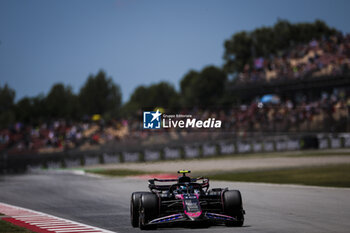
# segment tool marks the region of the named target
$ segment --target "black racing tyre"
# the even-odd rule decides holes
[[[130,213],[131,225],[134,227],[138,227],[139,221],[139,210],[140,198],[143,193],[149,193],[147,192],[133,192],[131,196],[130,207]]]
[[[153,193],[143,193],[141,196],[140,200],[139,209],[139,226],[141,230],[148,230],[155,229],[157,225],[147,225],[148,222],[156,218],[159,214],[159,200],[157,195]]]
[[[223,207],[225,214],[236,218],[239,221],[234,222],[230,221],[228,221],[224,224],[227,226],[242,226],[244,222],[244,212],[242,203],[242,199],[240,191],[236,190],[228,190],[230,191],[225,191],[223,195]]]

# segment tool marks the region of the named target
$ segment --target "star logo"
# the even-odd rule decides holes
[[[158,117],[162,115],[161,114],[159,111],[158,109],[156,113],[151,113],[151,114],[153,117],[151,121],[152,123],[156,118],[158,121]]]

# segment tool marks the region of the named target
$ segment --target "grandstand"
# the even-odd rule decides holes
[[[275,93],[279,95],[284,99],[294,99],[298,96],[303,95],[309,100],[318,100],[323,92],[332,93],[335,88],[348,88],[350,83],[349,79],[350,71],[349,57],[350,35],[337,35],[326,39],[318,40],[313,40],[309,43],[296,46],[283,52],[280,56],[269,59],[257,58],[253,67],[246,63],[244,71],[238,74],[237,81],[230,87],[230,91],[236,93],[240,97],[242,101],[248,101],[257,96],[269,93]]]

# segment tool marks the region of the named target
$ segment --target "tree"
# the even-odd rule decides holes
[[[31,123],[36,124],[38,124],[43,121],[47,119],[47,113],[45,97],[43,94],[40,94],[36,96],[31,98],[32,109],[31,112],[30,117],[31,115]]]
[[[33,124],[36,125],[42,122],[48,120],[49,116],[46,103],[46,97],[42,94],[40,94],[34,97],[24,97],[19,100],[16,104],[15,106],[16,120],[25,123]]]
[[[177,102],[178,98],[178,94],[172,85],[166,82],[160,82],[160,83],[152,85],[148,88],[148,90],[149,96],[147,105],[152,106],[163,107],[172,109],[178,106]]]
[[[138,86],[134,91],[131,96],[129,101],[125,105],[125,112],[129,114],[135,112],[140,109],[145,109],[152,110],[157,107],[167,108],[172,110],[178,107],[179,105],[178,101],[179,97],[178,93],[176,91],[172,85],[166,82],[162,82],[148,86]]]
[[[27,97],[24,97],[18,101],[16,105],[16,119],[21,122],[28,123],[30,123],[32,119],[33,114],[33,107],[31,98]]]
[[[87,115],[97,114],[101,114],[110,117],[114,117],[118,115],[120,110],[121,102],[121,92],[119,86],[113,82],[112,78],[107,78],[105,72],[101,71],[95,76],[90,75],[87,80],[83,86],[80,90],[79,97],[79,103],[83,114],[89,114]]]
[[[251,53],[252,53],[252,49],[253,41],[248,32],[243,31],[233,35],[232,39],[224,42],[225,49],[224,60],[227,62],[224,66],[225,70],[229,73],[233,73],[237,71],[241,71],[243,68],[245,64],[249,62],[252,56]]]
[[[327,37],[339,33],[337,30],[326,25],[323,21],[317,20],[313,23],[300,23],[292,24],[286,20],[278,20],[276,24],[272,27],[264,27],[258,28],[251,32],[242,31],[235,34],[228,40],[224,42],[225,51],[224,56],[225,63],[224,68],[227,73],[241,72],[246,64],[252,64],[254,57],[263,57],[267,58],[272,55],[276,55],[280,52],[290,48],[293,45],[301,43],[306,43],[314,39],[319,39],[324,36]]]
[[[76,119],[79,114],[78,111],[78,107],[77,96],[73,94],[72,89],[70,86],[65,87],[62,83],[58,83],[58,84],[53,85],[45,100],[46,104],[47,113],[49,117],[56,118]]]
[[[4,112],[9,110],[13,107],[14,103],[15,95],[15,91],[12,89],[6,84],[2,88],[0,85],[0,114],[2,114]]]
[[[184,107],[188,107],[192,108],[197,106],[198,107],[213,107],[216,105],[220,104],[221,98],[223,97],[225,90],[225,85],[227,81],[227,77],[225,73],[221,69],[214,66],[205,67],[200,73],[195,71],[191,71],[187,74],[183,78],[180,83],[182,98],[182,104]]]
[[[15,122],[14,106],[15,92],[14,90],[10,88],[6,83],[2,88],[0,85],[0,126],[2,127],[6,127],[10,124]]]
[[[190,70],[183,78],[180,82],[181,100],[181,105],[185,107],[193,106],[197,103],[195,94],[196,84],[197,83],[199,78],[200,78],[200,74],[196,71],[192,70]]]

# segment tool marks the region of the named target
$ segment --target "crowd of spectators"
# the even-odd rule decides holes
[[[340,75],[346,73],[350,70],[350,34],[346,35],[339,34],[339,35],[328,38],[323,38],[320,40],[313,40],[306,44],[300,44],[295,46],[288,50],[282,52],[278,55],[272,55],[268,58],[259,57],[254,59],[253,64],[245,64],[243,71],[238,74],[237,83],[248,83],[262,81],[266,81],[268,82],[276,80],[298,79],[307,77],[334,76]]]
[[[207,133],[212,131],[219,132],[234,132],[238,133],[261,132],[280,132],[285,133],[296,132],[339,132],[350,131],[350,97],[346,97],[341,93],[337,95],[325,96],[316,101],[306,101],[302,100],[298,103],[287,100],[276,103],[263,103],[258,100],[253,101],[247,105],[242,105],[226,109],[204,110],[195,109],[189,110],[183,110],[177,113],[185,115],[191,115],[195,118],[205,120],[209,118],[214,118],[222,121],[222,127],[219,129],[181,129],[175,128],[155,130],[143,130],[142,114],[134,119],[122,120],[116,120],[106,123],[102,120],[97,121],[73,122],[63,120],[59,120],[34,126],[18,123],[11,127],[0,131],[0,150],[7,150],[8,154],[15,153],[23,153],[34,152],[47,153],[71,149],[88,150],[108,142],[127,142],[133,140],[148,140],[154,136],[164,135],[171,136],[175,138],[181,135],[181,137],[191,136],[191,132],[200,132]]]
[[[47,153],[60,151],[78,148],[87,150],[91,149],[96,145],[103,144],[109,140],[117,140],[122,137],[126,128],[121,125],[123,122],[112,121],[110,124],[106,125],[103,121],[94,121],[74,122],[63,120],[58,120],[50,122],[46,122],[36,126],[17,123],[7,129],[0,130],[0,150],[7,150],[8,154],[15,153],[27,153],[34,152]]]
[[[189,132],[206,132],[219,131],[223,132],[246,133],[270,133],[288,133],[311,132],[350,132],[350,97],[346,97],[342,91],[338,94],[329,96],[325,95],[317,101],[308,101],[304,100],[296,101],[287,100],[276,103],[263,103],[258,100],[253,101],[249,104],[245,104],[229,108],[222,108],[211,110],[201,110],[197,109],[189,110],[183,110],[178,114],[186,115],[190,115],[195,118],[203,120],[210,118],[214,118],[222,121],[222,125],[219,130],[213,129],[187,129],[185,130],[177,128],[167,129],[161,129],[165,132],[169,132],[185,134]],[[128,127],[130,136],[147,138],[149,135],[158,134],[161,130],[154,131],[144,130],[140,130],[140,120],[129,122]]]

